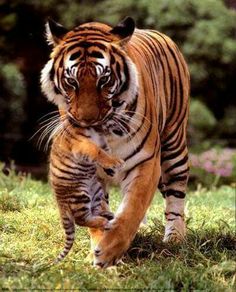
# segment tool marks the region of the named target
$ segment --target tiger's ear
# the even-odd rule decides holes
[[[64,27],[60,24],[56,22],[49,18],[46,24],[46,36],[47,42],[51,45],[55,46],[59,44],[59,43],[63,37],[69,30]]]
[[[135,29],[135,22],[132,17],[127,17],[124,19],[114,27],[110,30],[110,34],[111,33],[118,37],[120,46],[121,45],[125,45],[130,39]]]

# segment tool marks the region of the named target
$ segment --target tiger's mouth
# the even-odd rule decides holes
[[[68,113],[68,117],[67,117],[69,122],[73,127],[82,128],[91,128],[100,127],[108,120],[112,113],[113,112],[110,112],[101,119],[90,123],[88,122],[82,121],[78,121],[72,114]]]
[[[70,124],[74,127],[83,128],[97,128],[106,126],[107,122],[114,116],[114,114],[122,108],[126,106],[126,105],[125,101],[121,101],[115,100],[116,101],[112,101],[112,105],[105,115],[98,120],[89,121],[83,120],[78,120],[72,113],[68,112],[68,120]]]

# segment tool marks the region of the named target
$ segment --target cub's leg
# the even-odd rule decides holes
[[[175,133],[171,138],[166,140],[162,141],[161,154],[161,166],[162,174],[159,186],[160,191],[165,199],[165,216],[166,220],[165,233],[163,241],[167,242],[171,241],[176,242],[182,241],[186,233],[186,230],[184,218],[184,204],[187,184],[189,173],[188,156],[188,152],[186,144],[186,140],[185,125],[182,125]]]
[[[122,167],[124,161],[108,154],[102,149],[98,146],[92,141],[88,138],[82,136],[84,135],[80,135],[75,139],[70,138],[71,150],[73,154],[74,152],[74,155],[82,155],[99,164],[109,175],[113,175],[115,171],[121,167]],[[62,120],[64,119],[66,115],[66,111],[64,109],[60,108],[59,107],[59,112]],[[67,151],[68,146],[68,142],[67,141],[64,145]]]
[[[112,220],[111,228],[109,230],[105,230],[103,235],[100,241],[94,250],[95,258],[94,264],[101,267],[107,267],[116,264],[128,248],[136,233],[140,224],[143,219],[148,208],[151,202],[156,189],[157,183],[160,177],[160,159],[153,158],[137,166],[134,171],[129,173],[122,183],[122,189],[124,193],[124,197],[120,206],[119,207],[114,220]]]

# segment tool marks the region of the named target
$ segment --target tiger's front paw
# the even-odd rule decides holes
[[[183,218],[181,217],[177,217],[179,218],[176,218],[172,221],[167,221],[165,228],[165,234],[163,240],[163,242],[169,242],[178,243],[183,241],[185,237],[186,233],[186,226]]]
[[[130,244],[129,236],[128,235],[126,231],[124,226],[120,225],[119,224],[115,219],[113,225],[111,222],[109,230],[105,230],[102,238],[98,245],[95,247],[94,254],[94,266],[101,268],[106,268],[117,264],[125,252],[128,248]]]
[[[111,157],[109,163],[106,163],[106,165],[103,164],[103,169],[106,173],[106,174],[110,176],[114,176],[116,172],[120,170],[123,166],[124,165],[124,161],[121,159],[115,157]]]

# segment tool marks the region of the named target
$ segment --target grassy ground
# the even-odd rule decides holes
[[[236,288],[235,263],[235,247],[236,243],[235,234],[235,189],[228,186],[209,191],[202,189],[189,193],[187,203],[187,212],[188,234],[186,242],[179,246],[173,246],[162,243],[163,229],[163,201],[159,193],[155,198],[148,214],[148,222],[147,227],[139,232],[124,259],[124,263],[118,267],[106,270],[97,270],[84,260],[89,251],[89,238],[85,228],[78,228],[76,242],[73,249],[64,262],[49,268],[47,264],[54,259],[63,246],[63,232],[61,227],[57,210],[48,185],[20,176],[16,176],[12,171],[8,177],[0,173],[0,289],[80,289],[87,290],[92,289],[101,290],[105,288],[110,289],[154,289],[162,291],[188,291],[197,289],[207,291],[232,291]],[[118,193],[115,189],[111,195],[112,210],[118,206],[120,198]]]

